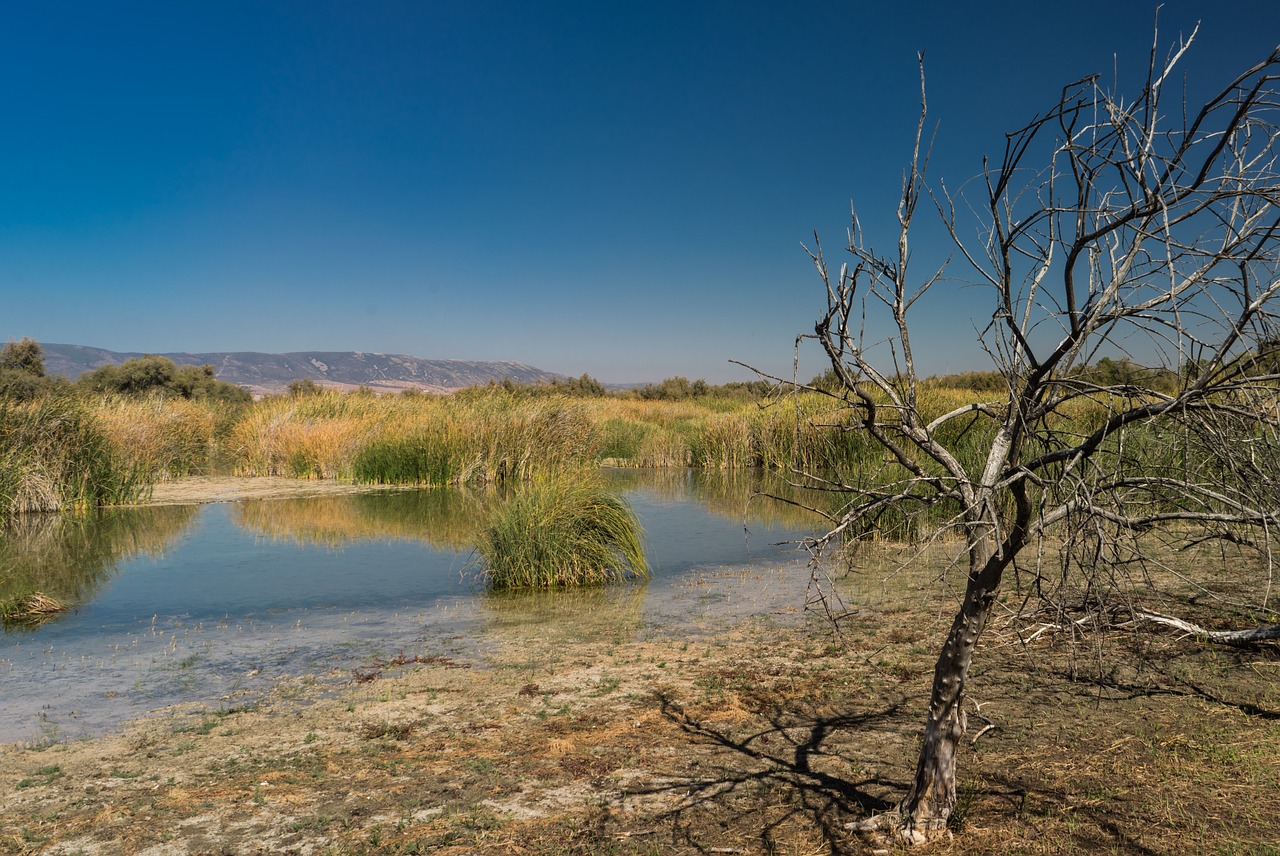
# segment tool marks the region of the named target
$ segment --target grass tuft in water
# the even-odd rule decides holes
[[[0,599],[0,622],[9,623],[38,623],[66,611],[68,607],[62,602],[40,591]]]
[[[477,538],[476,551],[486,585],[496,591],[558,588],[603,585],[633,577],[648,578],[648,569],[643,542],[643,530],[633,509],[621,498],[609,492],[594,475],[564,475],[538,478],[518,489],[509,500],[491,511]]]

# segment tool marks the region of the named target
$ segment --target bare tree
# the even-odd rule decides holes
[[[1230,81],[1198,109],[1188,109],[1175,73],[1195,32],[1161,57],[1156,39],[1142,90],[1129,101],[1091,77],[1065,87],[1053,108],[1007,138],[1002,160],[988,162],[974,193],[953,194],[924,182],[928,156],[922,64],[921,115],[897,213],[897,245],[886,255],[867,247],[855,213],[848,250],[853,259],[833,275],[818,244],[811,254],[827,289],[827,308],[809,337],[819,342],[840,384],[826,391],[883,450],[890,469],[875,479],[804,474],[808,486],[843,493],[848,501],[816,548],[875,530],[891,514],[931,533],[958,531],[966,548],[968,583],[937,662],[915,779],[895,814],[876,821],[908,841],[922,841],[943,828],[955,804],[956,752],[966,728],[963,706],[969,667],[1007,571],[1021,553],[1049,536],[1067,547],[1072,572],[1085,573],[1126,535],[1155,529],[1184,539],[1225,538],[1257,547],[1268,564],[1279,521],[1277,480],[1280,447],[1274,312],[1280,292],[1280,132],[1276,82],[1280,73],[1280,49]],[[913,354],[911,323],[916,305],[955,280],[947,268],[915,277],[909,239],[921,202],[938,214],[955,247],[952,263],[989,296],[990,320],[978,337],[1003,380],[1004,393],[945,413],[931,412]],[[1088,370],[1101,356],[1132,350],[1170,369],[1104,377]],[[984,438],[975,456],[973,436]]]

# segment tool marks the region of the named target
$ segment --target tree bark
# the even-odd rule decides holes
[[[937,661],[923,740],[913,784],[897,808],[901,838],[912,843],[922,843],[945,830],[956,801],[955,775],[957,750],[967,727],[963,706],[968,673],[976,645],[988,619],[1008,559],[991,553],[984,545],[975,545],[971,550],[971,568],[965,596]]]

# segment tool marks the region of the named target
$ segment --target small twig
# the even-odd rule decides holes
[[[990,731],[997,729],[999,726],[993,721],[981,713],[981,705],[976,700],[970,699],[975,709],[972,715],[986,723],[984,727],[975,734],[971,739],[971,745],[976,745],[978,739]]]

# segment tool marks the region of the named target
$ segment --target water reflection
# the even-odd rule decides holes
[[[775,474],[758,471],[668,470],[610,470],[605,477],[635,505],[649,533],[651,558],[658,573],[678,571],[696,564],[725,560],[736,543],[743,548],[733,560],[759,554],[774,534],[785,537],[815,529],[817,516],[800,507],[773,500],[769,494],[804,501],[808,499]],[[307,498],[245,501],[228,505],[234,526],[272,544],[337,550],[361,543],[421,543],[451,556],[448,567],[457,577],[459,555],[468,553],[484,515],[502,496],[494,491],[429,489]],[[29,515],[4,528],[0,542],[0,599],[42,591],[73,608],[89,603],[120,563],[135,557],[161,558],[201,516],[198,506],[113,509],[94,516]],[[252,579],[235,579],[238,554],[233,550],[216,570],[223,583],[251,592],[259,588]],[[693,501],[703,513],[722,519],[720,524],[707,524],[703,516],[689,516],[672,510]],[[262,593],[258,602],[283,607],[278,597]],[[318,580],[294,580],[313,589]],[[334,569],[338,576],[346,574],[347,567]]]
[[[653,470],[611,470],[611,481],[619,490],[648,491],[661,498],[673,501],[695,500],[706,510],[729,519],[769,529],[780,527],[810,531],[818,526],[822,517],[802,506],[808,505],[833,510],[838,506],[839,497],[819,494],[794,487],[782,476],[774,472],[758,469],[719,470],[664,468]]]
[[[236,504],[233,514],[234,521],[244,529],[274,541],[335,548],[360,540],[415,540],[443,550],[462,551],[470,548],[475,530],[486,510],[495,500],[495,494],[462,489],[435,488],[421,490],[284,500],[263,500]]]
[[[98,516],[27,519],[0,542],[0,593],[41,590],[74,603],[74,610],[27,632],[0,636],[0,674],[5,702],[0,708],[0,742],[37,737],[40,729],[57,725],[63,738],[109,730],[128,718],[177,704],[241,705],[283,681],[309,676],[328,681],[349,680],[352,669],[398,653],[517,656],[554,650],[558,641],[604,634],[623,637],[758,606],[763,592],[781,603],[803,602],[785,576],[762,578],[763,568],[791,560],[794,553],[779,543],[798,538],[813,526],[806,515],[765,500],[747,503],[753,492],[780,488],[765,475],[614,471],[607,475],[632,504],[645,527],[654,574],[650,584],[579,592],[485,595],[467,574],[472,533],[495,493],[432,490],[121,510]]]
[[[417,540],[443,550],[469,550],[485,513],[504,497],[502,491],[437,488],[431,489],[286,500],[245,501],[236,505],[233,517],[239,526],[273,541],[337,548],[359,540]],[[769,531],[778,528],[810,532],[821,518],[801,505],[815,503],[815,495],[794,488],[777,474],[759,470],[700,470],[671,468],[652,470],[608,470],[604,478],[616,490],[668,503],[697,502],[704,510],[728,520]],[[793,501],[779,503],[774,496]]]
[[[40,592],[72,608],[89,601],[115,570],[119,563],[135,556],[160,557],[177,542],[195,519],[197,509],[193,505],[154,508],[108,510],[96,515],[68,515],[34,514],[19,517],[0,528],[0,601]],[[5,630],[33,628],[33,623],[22,621],[5,621]]]

